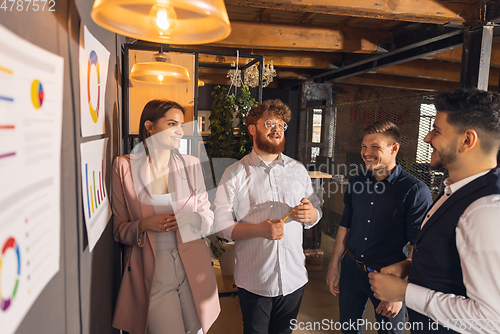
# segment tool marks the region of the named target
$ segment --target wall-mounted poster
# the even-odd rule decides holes
[[[82,143],[80,148],[81,154],[82,188],[82,193],[83,203],[89,246],[89,250],[92,251],[103,232],[111,216],[111,210],[109,202],[109,195],[106,189],[105,182],[106,160],[106,147],[108,139],[103,139]]]
[[[19,37],[0,25],[0,240],[0,334],[13,334],[33,304],[45,287],[59,270],[60,256],[60,221],[61,201],[60,197],[63,82],[63,58],[47,51]]]
[[[79,63],[80,73],[80,95],[81,133],[82,137],[98,135],[105,133],[105,93],[108,71],[109,53],[105,47],[88,31],[87,27],[81,24],[80,41]]]

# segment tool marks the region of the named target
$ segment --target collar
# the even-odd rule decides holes
[[[392,184],[396,181],[400,174],[401,174],[402,168],[399,164],[396,164],[396,166],[391,172],[385,179],[388,182]]]
[[[445,186],[444,193],[449,196],[450,195],[457,191],[464,186],[478,178],[486,174],[491,171],[488,170],[468,177],[454,183],[453,184],[449,178],[448,178],[443,182]]]
[[[398,178],[401,173],[402,169],[402,167],[398,164],[396,164],[396,166],[386,178],[377,182],[381,182],[386,181],[391,184],[394,184],[395,182]],[[371,177],[375,178],[374,173],[372,170],[368,170],[366,175],[370,177]]]
[[[249,161],[251,166],[256,167],[260,165],[265,166],[266,166],[266,164],[255,151],[253,148],[251,152],[249,155]],[[288,162],[286,158],[288,158],[282,153],[281,152],[278,156],[277,160],[271,162],[270,166],[271,168],[278,164],[282,166],[285,166]]]

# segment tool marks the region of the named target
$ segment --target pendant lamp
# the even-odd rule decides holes
[[[167,44],[198,44],[215,42],[226,38],[231,32],[228,15],[225,7],[224,0],[95,0],[91,13],[92,19],[99,25],[106,29],[125,36],[152,42]]]
[[[177,85],[189,83],[190,81],[188,70],[184,67],[170,63],[168,59],[161,49],[159,53],[154,56],[156,61],[141,63],[137,63],[133,65],[129,78],[131,80],[146,83],[156,84]]]

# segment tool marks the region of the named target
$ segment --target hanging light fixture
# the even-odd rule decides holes
[[[226,38],[231,32],[229,20],[225,6],[224,0],[95,0],[91,13],[92,19],[99,25],[106,29],[125,36],[148,41],[166,44],[198,44],[215,42]]]
[[[250,87],[255,87],[259,86],[259,68],[257,64],[254,64],[248,68],[244,72],[244,84]],[[272,82],[274,78],[277,74],[274,68],[273,62],[266,64],[263,59],[263,82],[262,86],[266,87]],[[231,69],[226,76],[231,79],[231,82],[235,82],[236,87],[241,87],[241,70],[237,69],[235,70]],[[233,62],[231,66],[237,68],[237,65]],[[245,61],[248,65],[249,60]]]
[[[205,86],[205,82],[199,79],[198,80],[198,87],[200,87]]]
[[[163,52],[163,47],[161,47],[160,52],[154,55],[155,61],[151,62],[139,63],[134,64],[129,76],[130,80],[139,81],[139,82],[157,84],[176,85],[185,84],[191,81],[190,80],[188,70],[184,67],[170,63],[168,57]]]

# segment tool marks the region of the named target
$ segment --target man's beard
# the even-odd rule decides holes
[[[431,159],[430,168],[432,170],[437,170],[445,168],[450,164],[456,161],[457,160],[456,145],[452,145],[454,146],[452,148],[451,146],[447,152],[439,152],[436,150],[434,154],[438,156],[440,160],[438,160],[433,163]]]
[[[278,154],[283,152],[284,151],[285,143],[285,138],[283,134],[281,142],[276,144],[270,141],[265,134],[261,133],[258,130],[255,137],[255,143],[258,149],[269,154]]]

